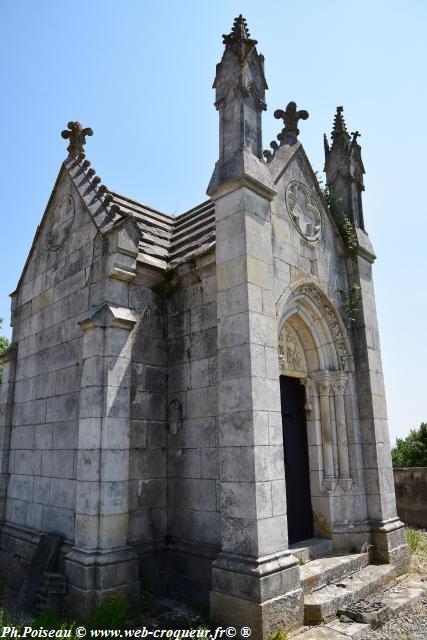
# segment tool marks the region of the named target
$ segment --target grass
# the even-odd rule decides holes
[[[285,632],[281,629],[279,629],[275,631],[275,632],[270,638],[270,640],[288,640],[288,636],[286,632]]]
[[[4,630],[5,627],[15,627],[19,634],[23,630],[23,626],[17,618],[10,612],[4,609],[0,609],[0,629]]]
[[[427,574],[427,531],[410,527],[406,527],[406,541],[411,552],[411,558],[410,571],[416,573],[423,574]]]
[[[427,532],[420,529],[410,527],[406,527],[406,541],[411,551],[412,552],[423,551],[427,551]]]

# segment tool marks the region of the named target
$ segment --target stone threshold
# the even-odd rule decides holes
[[[300,567],[300,576],[301,586],[305,596],[323,587],[352,575],[369,565],[369,554],[358,554],[346,554],[316,559]]]
[[[316,537],[305,540],[289,545],[289,548],[293,555],[302,563],[309,562],[315,559],[321,558],[332,554],[332,542],[330,539],[320,538],[314,538]]]

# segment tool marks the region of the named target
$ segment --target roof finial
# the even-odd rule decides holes
[[[223,34],[223,40],[224,44],[233,44],[237,41],[250,40],[250,33],[248,29],[246,20],[240,13],[239,16],[235,18],[230,35]],[[256,44],[258,42],[252,41]]]
[[[347,149],[350,137],[347,131],[346,124],[343,115],[343,106],[337,106],[336,113],[334,118],[333,127],[331,135],[332,139],[332,149]]]
[[[284,143],[290,144],[295,144],[299,134],[298,123],[300,119],[305,120],[309,118],[309,113],[305,110],[301,110],[297,111],[297,106],[295,102],[289,102],[285,111],[279,109],[274,112],[274,117],[277,119],[283,119],[285,126],[277,137],[280,141],[282,146]]]
[[[252,49],[256,46],[257,42],[256,40],[250,38],[250,33],[248,29],[246,21],[241,14],[235,18],[230,34],[223,34],[223,43],[228,47],[239,57],[240,63],[243,63]]]
[[[70,121],[68,124],[68,130],[63,130],[61,133],[62,138],[71,140],[67,149],[69,153],[69,157],[73,156],[77,156],[80,161],[85,158],[84,146],[86,143],[86,136],[92,136],[94,131],[90,128],[83,128],[82,124],[78,121]]]

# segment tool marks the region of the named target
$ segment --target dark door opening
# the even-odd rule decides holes
[[[311,501],[306,420],[304,407],[305,401],[304,388],[299,379],[281,375],[280,380],[282,420],[286,486],[288,534],[290,544],[313,537],[313,519]]]

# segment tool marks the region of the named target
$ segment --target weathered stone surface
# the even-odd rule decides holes
[[[318,624],[323,620],[327,619],[334,615],[338,609],[342,609],[346,605],[365,597],[377,590],[386,586],[395,576],[394,568],[390,565],[371,565],[364,568],[360,571],[349,578],[342,580],[338,586],[334,584],[324,587],[305,597],[304,602],[304,615],[306,624]]]
[[[400,574],[408,564],[402,523],[397,520],[372,272],[373,250],[365,230],[361,206],[363,166],[357,133],[350,139],[339,107],[331,143],[325,142],[328,188],[340,196],[338,215],[353,223],[352,247],[332,216],[298,137],[298,118],[306,116],[292,103],[275,114],[285,119],[285,129],[263,154],[261,123],[266,88],[263,61],[241,15],[224,41],[225,51],[214,81],[220,120],[220,155],[208,189],[211,199],[175,219],[102,187],[93,169],[73,154],[64,162],[12,302],[13,346],[0,358],[5,363],[0,397],[0,519],[8,533],[2,537],[21,554],[36,530],[60,533],[66,540],[65,561],[70,599],[76,611],[90,611],[107,591],[120,587],[134,598],[138,592],[137,564],[153,573],[156,593],[171,590],[204,606],[212,586],[212,612],[218,622],[253,624],[253,637],[266,638],[278,627],[290,629],[302,624],[302,586],[308,598],[367,562],[367,555],[315,561],[299,569],[288,551],[288,523],[299,518],[289,498],[301,489],[293,485],[287,437],[289,428],[286,398],[281,406],[280,375],[301,380],[304,404],[299,434],[307,429],[309,495],[314,527],[303,536],[324,536],[324,542],[300,541],[295,554],[308,561],[319,550],[370,549],[373,560],[390,562]],[[226,570],[210,563],[219,555],[229,561]],[[327,614],[329,604],[320,603],[317,611]]]
[[[427,528],[427,509],[425,500],[427,485],[427,470],[423,467],[403,469],[393,469],[395,490],[396,494],[397,512],[399,517],[404,523],[422,528]]]

